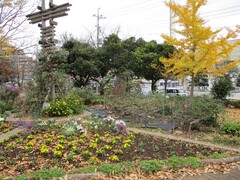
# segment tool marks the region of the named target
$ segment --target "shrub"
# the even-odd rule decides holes
[[[105,100],[103,96],[100,96],[94,93],[92,89],[87,87],[88,88],[76,89],[72,92],[72,93],[77,96],[81,98],[82,98],[83,101],[85,105],[103,104],[104,104]]]
[[[226,77],[222,77],[215,81],[211,90],[211,93],[215,99],[222,99],[220,100],[226,99],[227,96],[230,95],[230,91],[233,89],[232,80],[231,82],[230,78]]]
[[[212,142],[225,145],[228,146],[234,146],[239,147],[240,145],[239,137],[235,136],[230,137],[232,138],[228,137],[218,134],[214,136]]]
[[[50,104],[48,108],[44,111],[45,114],[52,117],[57,116],[68,116],[68,115],[80,113],[83,109],[83,103],[81,99],[76,96],[72,94],[69,95],[65,97],[65,98],[50,102]]]
[[[40,170],[24,175],[17,176],[16,179],[51,179],[61,177],[63,177],[66,173],[65,171],[60,169],[51,170],[47,169],[49,170]]]
[[[109,173],[119,174],[130,171],[130,170],[134,169],[135,166],[134,163],[130,162],[121,162],[123,163],[111,164],[100,164],[98,167],[98,171],[104,173],[111,174]]]
[[[148,173],[156,172],[162,169],[164,164],[162,161],[158,160],[144,160],[140,162],[140,168],[143,172]]]
[[[182,157],[173,156],[169,158],[168,157],[167,164],[168,166],[172,168],[178,168],[184,166],[190,166],[194,168],[196,168],[200,167],[200,159],[195,157],[186,157],[188,158]]]
[[[213,153],[213,154],[209,156],[209,158],[214,159],[218,159],[230,157],[231,155],[227,153],[220,153],[217,152]]]
[[[238,122],[227,122],[222,124],[220,129],[221,133],[225,134],[229,134],[235,136],[240,136],[240,123]]]
[[[199,119],[200,120],[199,125],[203,124],[210,126],[216,126],[217,122],[218,114],[223,111],[224,108],[221,100],[213,99],[207,96],[195,97],[182,97],[178,96],[167,98],[159,94],[151,94],[147,96],[140,96],[142,95],[134,96],[130,96],[118,98],[114,98],[110,100],[112,110],[119,114],[122,116],[132,117],[130,119],[142,122],[143,123],[150,121],[154,121],[157,122],[157,119],[162,118],[171,121],[175,119],[177,120],[177,126],[188,129],[189,123]],[[187,104],[188,108],[184,108],[184,104]]]
[[[211,97],[205,96],[195,96],[197,97],[192,97],[185,99],[175,99],[175,96],[173,100],[175,108],[173,112],[178,120],[178,121],[183,128],[185,128],[189,129],[190,127],[190,123],[194,121],[199,123],[197,124],[202,125],[204,124],[210,126],[216,126],[217,124],[217,118],[219,114],[219,113],[223,112],[224,108],[222,101],[210,98]],[[189,106],[186,108],[184,108],[184,104],[186,104]]]
[[[240,109],[240,100],[227,100],[226,99],[225,104],[227,107],[232,107]]]
[[[0,99],[0,115],[4,113],[6,110],[6,104],[2,101]]]
[[[3,85],[0,88],[0,100],[4,101],[7,106],[9,107],[13,105],[15,99],[20,93],[20,88],[17,84],[13,83],[7,83]]]

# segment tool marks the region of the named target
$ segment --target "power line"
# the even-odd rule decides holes
[[[114,9],[106,13],[112,13],[112,11],[114,15],[114,13],[125,12],[126,10],[127,9],[134,10],[134,8],[136,9],[136,7],[138,7],[137,10],[139,7],[137,6],[140,6],[141,9],[143,4],[144,7],[146,7],[146,2],[148,4],[150,2],[155,0],[146,0],[144,1],[132,4],[129,5],[121,8]],[[159,2],[153,4],[155,4],[155,5],[159,3]],[[145,6],[144,4],[145,2]],[[151,3],[150,5],[152,5]],[[133,8],[131,7],[135,7]]]

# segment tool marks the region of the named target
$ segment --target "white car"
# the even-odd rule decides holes
[[[187,94],[185,90],[177,88],[167,88],[166,91],[166,95],[169,96],[187,96]],[[162,93],[164,93],[164,90],[159,91]]]

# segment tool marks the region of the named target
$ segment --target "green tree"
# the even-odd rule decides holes
[[[213,85],[212,90],[211,88],[211,93],[215,99],[219,99],[223,100],[227,98],[226,97],[230,95],[230,91],[233,89],[233,85],[231,80],[229,76],[225,76],[223,77],[217,78]]]
[[[68,50],[69,54],[67,58],[67,62],[61,65],[61,66],[65,71],[68,75],[70,75],[74,78],[75,86],[79,87],[83,87],[86,86],[93,77],[98,77],[99,73],[97,64],[96,59],[96,49],[92,47],[87,43],[83,43],[78,40],[71,38],[70,40],[66,41],[63,45],[63,49]]]
[[[102,48],[106,54],[105,58],[109,60],[110,69],[111,69],[112,76],[116,76],[117,79],[115,83],[116,84],[115,88],[115,92],[121,89],[120,91],[128,91],[129,89],[127,87],[133,79],[134,75],[133,69],[135,58],[134,52],[137,47],[143,43],[143,39],[136,39],[133,37],[131,37],[125,40],[121,40],[116,34],[112,34],[106,38],[105,39]]]
[[[208,76],[206,75],[197,75],[195,78],[195,86],[209,86],[208,80]]]
[[[230,59],[230,55],[233,50],[239,43],[239,40],[232,44],[227,41],[231,38],[236,38],[237,36],[235,32],[228,30],[228,33],[224,36],[218,36],[222,29],[214,31],[209,27],[205,25],[205,21],[199,16],[199,9],[208,2],[205,0],[187,0],[186,5],[181,5],[172,1],[164,3],[173,10],[173,15],[175,19],[174,23],[182,28],[178,30],[174,29],[175,33],[179,34],[181,38],[177,38],[164,34],[162,36],[168,44],[176,46],[179,49],[172,56],[170,59],[166,58],[161,58],[160,60],[164,65],[166,69],[166,74],[172,74],[178,78],[183,78],[189,76],[191,77],[191,91],[190,95],[193,96],[194,93],[195,77],[199,75],[207,75],[222,76],[227,73],[230,69],[234,68],[239,61],[235,61],[228,63],[225,62]]]
[[[164,70],[164,66],[163,65],[159,60],[160,57],[169,58],[172,53],[174,52],[175,48],[165,43],[161,44],[159,44],[155,41],[151,41],[149,42],[145,42],[144,46],[142,47],[138,47],[135,52],[136,58],[135,70],[135,74],[140,77],[144,77],[146,80],[150,80],[151,82],[151,89],[152,91],[156,91],[156,82],[161,79],[165,79],[163,74]]]

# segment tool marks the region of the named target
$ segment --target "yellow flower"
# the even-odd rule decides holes
[[[119,160],[118,156],[114,155],[112,156],[110,156],[109,159],[111,162],[115,162],[119,161]]]

